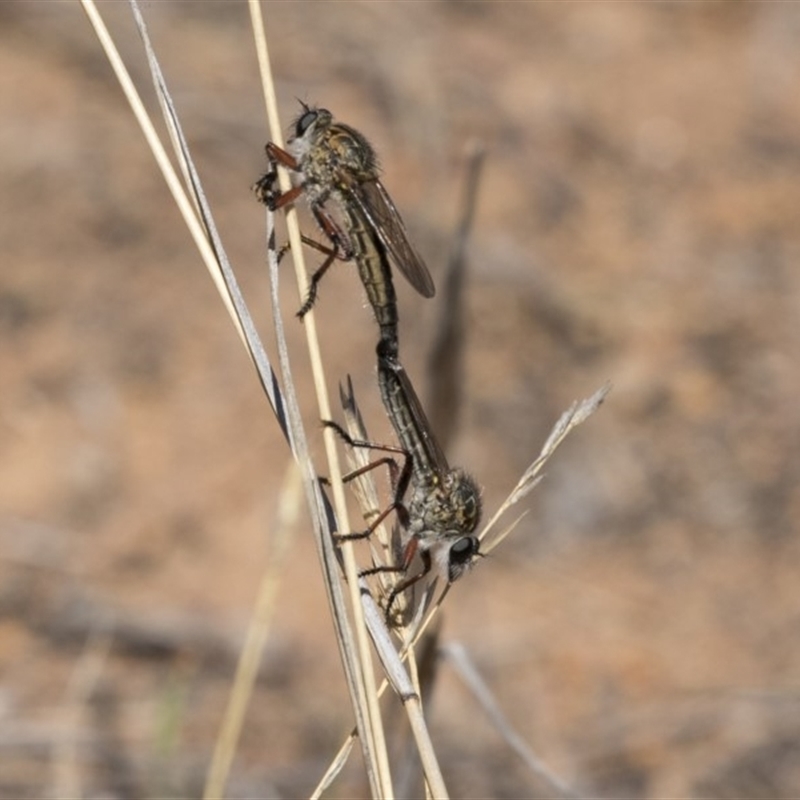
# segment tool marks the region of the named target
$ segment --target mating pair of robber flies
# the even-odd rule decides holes
[[[435,287],[426,266],[409,241],[403,221],[379,179],[376,156],[369,142],[357,130],[333,120],[329,110],[304,106],[294,125],[287,151],[270,142],[265,146],[271,169],[253,186],[258,199],[275,211],[303,197],[330,246],[322,245],[304,236],[303,241],[324,253],[324,259],[311,277],[309,294],[298,314],[301,318],[314,305],[320,280],[335,260],[354,261],[380,329],[377,351],[379,385],[383,403],[399,441],[400,448],[352,439],[338,424],[326,421],[349,445],[402,453],[405,460],[401,470],[394,469],[394,501],[365,532],[345,534],[340,539],[365,538],[394,510],[405,533],[405,544],[400,563],[367,570],[364,574],[393,570],[404,575],[385,600],[387,620],[394,601],[400,594],[435,568],[452,583],[466,572],[480,554],[478,538],[474,534],[481,515],[480,494],[475,482],[461,469],[451,468],[434,436],[417,395],[399,357],[397,302],[389,262],[393,262],[422,296],[433,297]],[[282,194],[277,187],[277,165],[287,168],[292,174],[293,188]],[[420,553],[423,570],[408,576],[414,554]]]

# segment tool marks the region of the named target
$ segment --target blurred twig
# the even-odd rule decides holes
[[[611,390],[611,384],[607,383],[588,398],[574,403],[568,410],[564,412],[554,426],[539,455],[527,468],[512,491],[493,516],[485,525],[479,537],[483,541],[502,515],[512,506],[529,494],[542,479],[542,468],[571,431],[595,413]],[[513,530],[514,524],[493,538],[482,551],[489,554]]]
[[[456,429],[461,405],[462,382],[461,378],[464,343],[464,287],[467,264],[466,255],[468,240],[472,227],[485,151],[481,144],[476,142],[470,145],[467,156],[467,171],[458,224],[455,231],[438,304],[440,311],[438,324],[428,362],[428,374],[429,392],[428,415],[439,442],[445,451]]]
[[[261,581],[245,644],[242,650],[220,733],[217,738],[204,793],[205,799],[222,797],[258,672],[274,613],[282,571],[296,525],[301,499],[301,475],[294,462],[290,462],[280,495],[277,522],[272,540],[273,552]]]
[[[111,637],[100,617],[95,617],[95,625],[88,635],[84,649],[73,670],[68,687],[65,711],[67,734],[63,740],[59,742],[55,749],[54,782],[53,797],[67,799],[82,796],[80,762],[77,752],[87,704],[103,672],[111,646]]]
[[[487,685],[479,673],[464,647],[456,642],[442,647],[440,652],[446,656],[505,741],[517,754],[531,771],[561,798],[575,798],[576,796],[569,786],[550,770],[543,763],[511,725],[503,713]]]

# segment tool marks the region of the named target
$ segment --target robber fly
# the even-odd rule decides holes
[[[461,468],[451,468],[432,431],[419,399],[405,370],[392,353],[378,344],[378,376],[383,401],[402,448],[409,454],[411,467],[410,498],[405,504],[408,539],[398,571],[407,572],[415,554],[419,552],[423,565],[421,571],[405,578],[392,590],[385,606],[388,619],[396,597],[435,568],[450,582],[456,581],[469,569],[480,554],[478,538],[474,534],[481,516],[480,492],[474,480]]]
[[[383,401],[400,443],[399,447],[352,438],[338,423],[326,421],[325,425],[334,429],[348,445],[402,455],[404,460],[401,470],[390,455],[357,469],[344,478],[348,481],[382,464],[389,464],[394,494],[393,501],[365,531],[341,535],[340,540],[367,538],[393,510],[405,534],[405,544],[398,556],[398,563],[382,565],[365,570],[361,575],[394,572],[406,575],[391,591],[385,603],[386,622],[393,624],[392,606],[400,594],[434,570],[450,583],[459,579],[480,555],[479,540],[474,534],[481,515],[480,492],[473,479],[462,469],[450,467],[432,431],[419,399],[405,370],[382,341],[378,346],[378,376]],[[413,575],[407,575],[417,552],[422,559],[422,569]]]
[[[403,221],[380,180],[375,152],[364,136],[350,126],[334,121],[329,110],[302,105],[303,109],[297,119],[286,152],[271,142],[265,146],[271,169],[254,185],[255,196],[273,210],[281,208],[304,195],[319,226],[331,244],[329,248],[316,244],[304,236],[304,242],[315,246],[327,256],[311,277],[308,296],[298,313],[301,317],[311,309],[316,298],[318,284],[335,259],[355,261],[381,331],[381,341],[397,352],[397,304],[388,264],[390,258],[419,293],[430,298],[435,292],[433,281],[423,261],[409,241]],[[282,194],[276,184],[278,163],[293,172],[294,187]]]

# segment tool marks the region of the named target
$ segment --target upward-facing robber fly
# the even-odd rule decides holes
[[[286,151],[270,142],[265,146],[271,169],[254,185],[256,196],[273,210],[281,208],[303,195],[308,202],[312,213],[332,247],[328,248],[317,245],[327,256],[311,277],[308,296],[299,312],[302,317],[314,304],[319,282],[335,259],[355,260],[381,330],[381,340],[397,349],[397,321],[396,300],[391,278],[387,273],[387,255],[420,294],[431,298],[435,292],[434,284],[424,262],[409,241],[403,221],[380,180],[375,152],[364,136],[352,127],[335,121],[328,110],[304,105],[296,121]],[[277,168],[278,163],[292,172],[293,188],[283,194],[277,189]],[[306,244],[314,243],[304,237]]]

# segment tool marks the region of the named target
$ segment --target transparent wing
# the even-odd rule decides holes
[[[435,286],[425,263],[410,243],[402,218],[379,180],[370,180],[353,184],[352,189],[353,196],[394,262],[416,290],[425,297],[433,297],[435,293]]]
[[[404,368],[398,364],[392,370],[401,386],[403,395],[406,402],[409,414],[414,422],[419,442],[425,449],[429,459],[443,478],[450,470],[449,465],[443,452],[434,435],[421,403]]]

